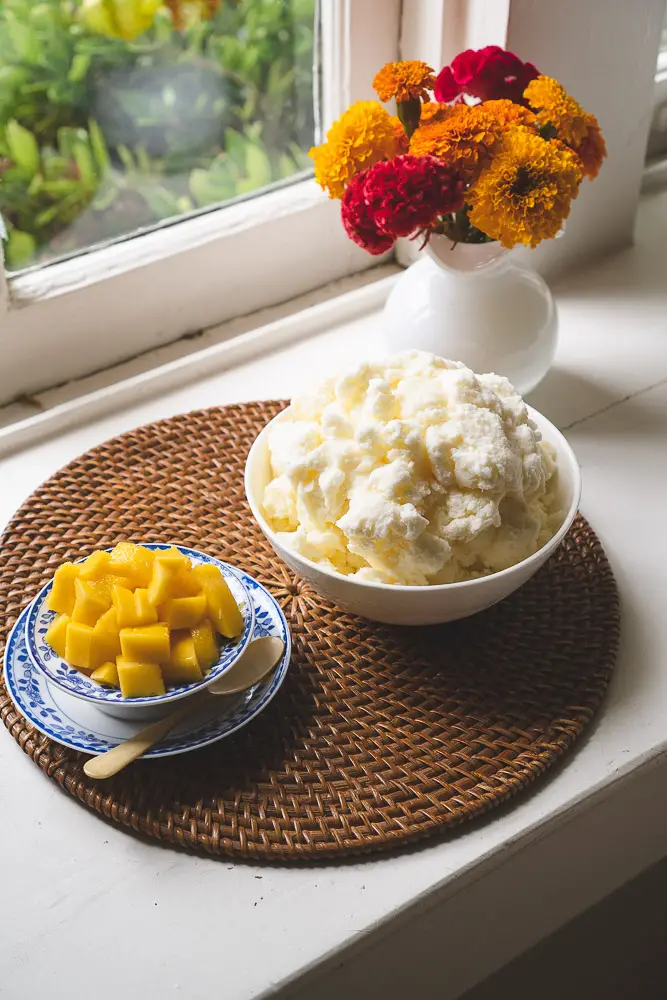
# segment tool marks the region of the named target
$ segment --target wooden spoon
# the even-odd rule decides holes
[[[275,666],[282,656],[285,648],[283,641],[276,637],[262,637],[251,642],[239,660],[220,678],[204,690],[182,700],[181,704],[166,716],[146,727],[119,745],[90,759],[84,765],[84,771],[87,776],[98,779],[105,779],[117,773],[161,740],[181,721],[200,708],[209,695],[230,695],[239,693],[253,686],[265,677]]]

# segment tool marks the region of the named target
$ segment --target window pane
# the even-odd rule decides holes
[[[0,210],[8,231],[5,253],[9,270],[42,263],[250,194],[310,170],[307,153],[314,139],[313,73],[316,0],[4,0],[0,5]]]

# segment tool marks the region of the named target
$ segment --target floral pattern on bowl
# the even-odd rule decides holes
[[[180,699],[223,675],[243,653],[253,634],[255,613],[253,603],[243,582],[243,575],[229,565],[197,550],[177,545],[178,550],[189,558],[193,564],[212,564],[221,570],[241,611],[244,626],[241,636],[234,642],[227,640],[222,644],[218,661],[209,669],[202,683],[171,686],[164,695],[125,699],[119,690],[103,687],[82,672],[68,665],[46,642],[45,636],[56,614],[48,609],[46,603],[53,584],[53,579],[45,585],[27,610],[25,629],[27,651],[33,662],[54,684],[75,697],[107,705],[158,706]],[[165,550],[170,548],[170,544],[139,543],[152,550]]]

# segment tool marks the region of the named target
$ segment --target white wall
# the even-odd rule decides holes
[[[541,271],[552,274],[597,255],[611,251],[631,241],[643,169],[653,99],[655,71],[665,0],[511,0],[507,34],[507,47],[535,64],[545,74],[557,77],[579,102],[598,117],[608,145],[608,157],[597,179],[584,182],[567,224],[565,238],[543,244],[535,252],[520,250],[521,256]]]

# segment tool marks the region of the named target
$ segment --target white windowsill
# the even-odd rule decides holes
[[[637,246],[557,284],[561,337],[554,369],[529,400],[566,431],[584,470],[583,510],[595,527],[612,562],[622,595],[622,644],[614,681],[597,721],[564,765],[509,807],[443,841],[397,855],[339,865],[294,868],[247,865],[190,856],[137,840],[68,800],[27,761],[8,735],[0,736],[0,796],[6,816],[20,815],[22,821],[2,824],[2,848],[7,860],[3,893],[12,918],[4,929],[4,987],[10,997],[42,992],[55,1000],[86,995],[93,980],[99,1000],[119,996],[180,996],[198,1000],[215,994],[233,1000],[272,996],[325,1000],[357,992],[389,999],[416,994],[452,998],[664,855],[667,842],[667,658],[665,495],[667,485],[667,260],[662,252],[667,236],[667,194],[643,199]],[[315,372],[380,345],[382,287],[377,285],[372,311],[354,316],[354,305],[336,319],[333,305],[298,336],[262,344],[260,356],[240,353],[229,367],[190,369],[197,382],[166,381],[158,394],[127,396],[104,399],[92,396],[75,415],[81,424],[2,460],[1,523],[43,479],[80,452],[123,430],[188,409],[248,399],[288,396]],[[109,961],[110,943],[122,930],[124,954]],[[79,942],[76,962],[64,942]]]

